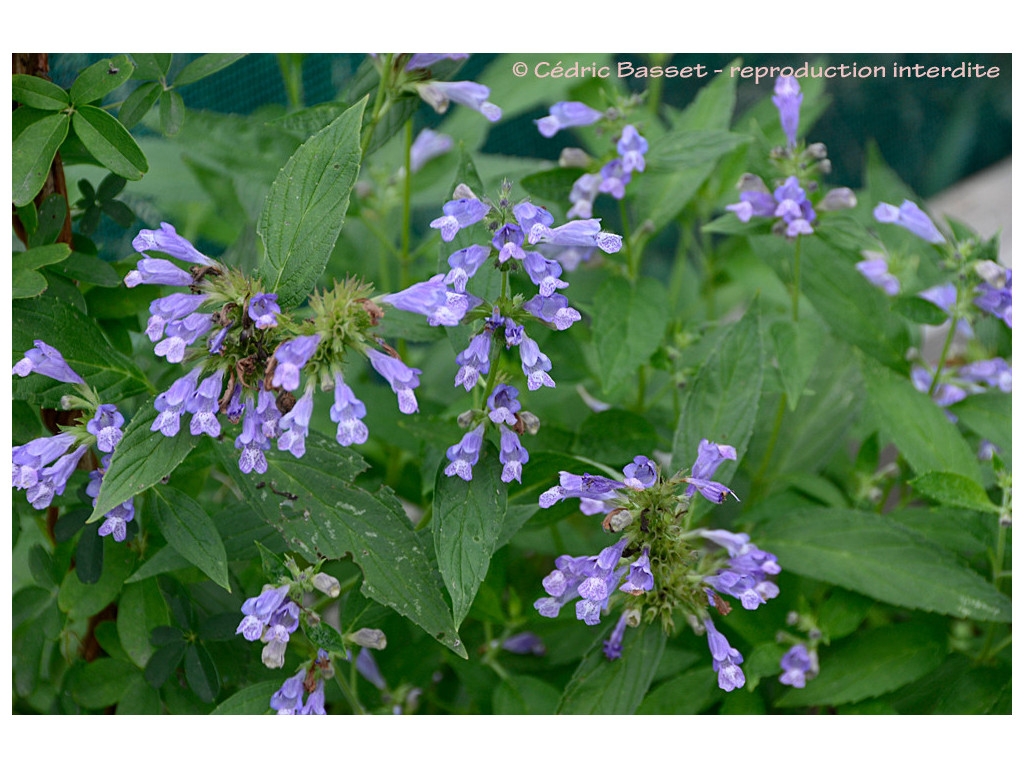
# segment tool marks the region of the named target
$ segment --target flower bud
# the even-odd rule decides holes
[[[795,611],[790,611],[787,615],[785,619],[785,623],[789,626],[793,626],[797,624],[799,620],[799,614]]]
[[[825,144],[820,142],[816,142],[807,146],[806,153],[809,158],[816,160],[822,160],[827,158],[827,148]]]
[[[386,648],[387,640],[384,632],[380,629],[364,628],[360,629],[347,635],[346,639],[359,646],[376,650],[382,650]]]
[[[573,148],[563,148],[558,161],[558,166],[564,168],[588,168],[590,161],[590,156],[581,148],[571,147]]]
[[[65,411],[72,410],[73,408],[72,400],[70,395],[63,395],[60,400],[60,409]]]
[[[771,194],[771,193],[764,181],[758,176],[752,173],[744,173],[740,178],[736,186],[737,190],[741,192],[758,192],[766,194]]]
[[[478,199],[476,195],[469,186],[464,183],[458,184],[453,193],[452,200],[468,199]]]
[[[830,190],[818,205],[817,208],[822,211],[835,211],[845,209],[850,209],[856,207],[857,201],[855,193],[849,187],[838,187]]]
[[[607,527],[610,532],[617,533],[623,530],[633,522],[633,514],[628,510],[623,509],[608,517]]]
[[[312,581],[313,587],[332,598],[340,596],[340,583],[337,578],[323,572],[319,572],[313,576]]]
[[[468,429],[472,424],[477,412],[471,409],[459,414],[457,420],[458,426],[463,429]]]
[[[998,289],[1002,289],[1005,285],[1006,277],[1006,269],[992,260],[982,260],[974,263],[973,266],[976,273],[986,282]]]
[[[830,174],[832,171],[832,161],[826,158],[820,161],[817,165],[819,172],[823,174]]]
[[[526,411],[522,411],[518,414],[527,434],[534,435],[538,433],[540,426],[540,421],[538,417],[531,412]]]
[[[635,628],[640,625],[641,611],[635,608],[630,608],[623,613],[627,626]]]

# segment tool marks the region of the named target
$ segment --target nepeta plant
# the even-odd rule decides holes
[[[870,151],[863,188],[824,185],[833,167],[816,125],[830,81],[780,76],[737,115],[737,79],[725,69],[688,102],[660,78],[640,92],[615,79],[520,78],[510,93],[508,56],[460,76],[469,54],[369,54],[331,101],[304,105],[302,55],[278,57],[290,104],[242,117],[192,109],[190,83],[238,61],[238,56],[123,55],[97,61],[68,83],[51,82],[42,69],[15,73],[13,317],[14,705],[16,712],[309,714],[954,713],[1010,710],[1012,270],[998,259],[998,242],[936,215]],[[512,133],[541,157],[513,156]],[[161,170],[149,170],[148,152],[161,150]],[[141,122],[149,133],[141,145],[130,134]]]

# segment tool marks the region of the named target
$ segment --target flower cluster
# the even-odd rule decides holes
[[[381,74],[399,78],[398,88],[414,92],[441,115],[446,112],[450,103],[457,103],[480,113],[491,122],[499,121],[503,112],[500,108],[489,101],[490,89],[483,85],[470,81],[447,82],[435,78],[432,68],[444,61],[460,61],[469,57],[467,53],[417,53],[413,54],[402,54],[395,60],[396,72]],[[385,64],[375,55],[372,60],[381,70]]]
[[[556,386],[550,374],[552,362],[526,332],[524,322],[536,322],[557,330],[568,330],[581,316],[558,291],[569,286],[562,278],[562,266],[527,246],[544,243],[559,247],[574,246],[595,247],[612,254],[621,248],[620,236],[601,231],[599,219],[575,221],[553,228],[554,218],[548,211],[525,200],[513,205],[508,196],[512,185],[505,183],[497,206],[480,199],[462,184],[457,188],[454,199],[443,205],[443,215],[433,220],[429,226],[440,231],[443,242],[451,242],[461,233],[478,233],[484,224],[489,235],[489,243],[468,245],[453,252],[448,259],[449,271],[377,300],[399,309],[424,315],[430,325],[452,326],[478,320],[480,328],[454,360],[459,367],[453,383],[469,392],[485,381],[483,399],[487,407],[467,412],[459,424],[468,429],[460,441],[447,449],[446,474],[469,481],[479,459],[488,425],[497,429],[503,482],[521,481],[522,467],[530,458],[519,437],[530,430],[536,418],[521,409],[518,387],[497,380],[501,346],[518,349],[520,365],[529,391]],[[468,292],[469,282],[487,262],[502,273],[501,296],[482,298]],[[526,301],[522,295],[510,295],[509,274],[521,268],[538,292]]]
[[[236,634],[242,634],[245,639],[251,642],[260,639],[264,644],[262,659],[264,665],[272,669],[280,668],[284,662],[284,657],[290,636],[299,627],[300,605],[289,597],[290,586],[286,584],[275,588],[270,585],[265,585],[260,595],[246,600],[241,607],[244,617],[236,630]]]
[[[986,360],[980,360],[957,367],[951,366],[944,366],[936,381],[935,371],[921,364],[914,364],[911,368],[911,381],[917,390],[926,394],[930,393],[934,402],[945,409],[971,395],[991,390],[997,390],[1007,393],[1012,392],[1012,368],[1003,358],[993,358]],[[956,422],[956,416],[947,410],[946,415],[951,421]]]
[[[395,391],[401,412],[410,414],[418,409],[414,393],[420,371],[408,367],[371,332],[383,311],[369,300],[370,288],[352,279],[310,298],[313,319],[299,325],[281,310],[276,293],[264,292],[258,283],[202,254],[165,222],[159,230],[142,230],[132,243],[138,252],[159,251],[194,265],[188,273],[167,260],[145,257],[124,280],[129,287],[142,283],[187,287],[189,293],[175,293],[152,301],[146,331],[158,355],[173,363],[186,363],[190,369],[154,400],[158,414],[150,428],[170,437],[179,433],[182,415],[190,414],[189,433],[221,436],[220,412],[232,423],[242,422],[241,432],[235,439],[242,473],[267,471],[266,452],[276,439],[278,449],[302,458],[313,410],[315,387],[335,393],[330,415],[337,426],[336,441],[345,447],[367,441],[366,408],[344,381],[342,367],[346,350],[352,348],[364,354]],[[300,396],[295,396],[305,371],[307,380]],[[388,354],[374,348],[380,344]]]
[[[711,478],[723,461],[738,457],[733,447],[702,439],[694,465],[670,478],[662,478],[655,463],[641,454],[623,468],[621,480],[587,474],[560,473],[559,484],[540,495],[539,504],[543,509],[568,498],[579,498],[583,514],[604,514],[603,529],[621,537],[596,555],[577,557],[562,555],[555,560],[555,568],[542,582],[547,595],[533,604],[543,617],[556,617],[564,605],[574,601],[577,618],[589,625],[598,624],[614,598],[621,604],[621,614],[603,649],[609,660],[622,656],[624,629],[659,617],[668,629],[678,608],[704,625],[720,687],[727,691],[743,685],[742,656],[715,627],[707,609],[710,605],[724,615],[732,610],[724,597],[734,597],[749,611],[778,595],[778,588],[768,577],[781,572],[775,557],[752,544],[748,535],[721,530],[687,530],[678,524],[698,493],[717,505],[733,494],[729,488]]]
[[[26,491],[27,500],[35,509],[46,509],[56,496],[63,495],[71,476],[91,446],[101,453],[101,466],[90,472],[86,493],[95,501],[113,452],[122,439],[125,420],[114,404],[100,404],[98,395],[67,363],[59,351],[40,340],[35,340],[34,345],[14,367],[12,373],[24,377],[36,373],[74,386],[77,395],[64,395],[61,404],[65,410],[78,409],[84,413],[78,424],[54,436],[38,438],[12,449],[12,486]],[[97,532],[101,536],[113,535],[114,540],[121,542],[127,537],[127,524],[133,520],[135,514],[133,499],[129,499],[107,512]]]
[[[825,146],[819,142],[805,147],[798,146],[797,135],[800,107],[803,95],[795,77],[779,77],[776,82],[773,100],[779,112],[780,121],[787,139],[787,146],[773,151],[771,160],[784,174],[772,191],[760,177],[749,173],[743,174],[738,184],[740,201],[725,207],[745,223],[756,217],[775,220],[772,232],[790,238],[813,234],[817,213],[856,207],[856,197],[851,189],[844,187],[830,189],[814,203],[808,196],[819,191],[816,175],[832,170]]]
[[[329,654],[321,648],[312,662],[302,666],[296,674],[286,680],[270,699],[270,707],[279,715],[326,715],[324,683],[326,679],[330,679],[334,673]],[[303,698],[305,694],[309,694],[304,703]]]

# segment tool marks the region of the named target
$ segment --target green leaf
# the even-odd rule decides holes
[[[22,268],[15,266],[12,272],[12,299],[23,299],[36,297],[46,291],[48,284],[44,276],[35,270]]]
[[[129,684],[119,699],[116,710],[117,715],[158,715],[162,713],[162,704],[159,693],[151,687],[142,675],[132,677]]]
[[[88,67],[80,73],[71,87],[70,92],[71,102],[78,108],[100,99],[127,81],[131,76],[135,67],[127,55],[122,54],[109,59],[103,59]]]
[[[564,168],[558,167],[528,175],[520,180],[520,184],[527,193],[534,197],[544,201],[562,203],[568,200],[569,194],[574,184],[584,172],[580,168]]]
[[[215,663],[207,650],[200,644],[188,644],[185,654],[185,671],[186,679],[190,687],[202,701],[209,703],[214,701],[220,690],[220,676]]]
[[[659,138],[645,157],[648,169],[652,171],[678,171],[684,168],[714,162],[720,157],[749,142],[751,137],[722,130],[679,130],[669,132]]]
[[[225,548],[218,531],[210,517],[194,499],[171,487],[156,485],[152,490],[154,501],[153,514],[157,525],[171,547],[201,570],[226,591],[231,592]]]
[[[15,74],[12,78],[12,99],[16,102],[34,108],[50,111],[56,111],[64,109],[70,105],[68,93],[52,82],[39,77],[23,74]]]
[[[999,448],[1009,465],[1012,455],[1011,448],[1012,441],[1011,394],[999,392],[987,392],[972,396],[952,406],[950,410],[958,417],[960,423],[983,438],[987,439]]]
[[[945,311],[933,303],[917,296],[903,296],[896,300],[893,307],[897,312],[913,322],[923,324],[937,326],[943,324],[949,317]]]
[[[796,322],[786,319],[777,320],[771,327],[771,335],[778,364],[778,372],[787,395],[787,403],[790,410],[795,409],[808,381],[815,369],[816,364],[824,346],[826,335],[819,323],[805,317],[802,321]]]
[[[261,715],[270,711],[269,702],[271,697],[281,686],[280,681],[264,681],[250,686],[232,695],[216,707],[211,714],[216,715]]]
[[[312,431],[306,441],[306,453],[300,460],[283,451],[268,456],[268,472],[259,478],[243,476],[237,468],[237,453],[226,443],[220,446],[223,464],[253,508],[307,559],[340,559],[350,553],[365,575],[361,593],[404,615],[444,645],[467,658],[445,599],[440,577],[427,556],[426,542],[415,534],[399,503],[387,488],[375,494],[347,484],[366,466],[357,452],[340,447],[334,440]]]
[[[104,565],[102,575],[95,584],[83,584],[75,571],[69,571],[62,582],[58,596],[58,607],[72,619],[86,619],[98,613],[116,598],[135,561],[135,554],[121,543],[114,542],[112,537],[103,537],[104,555],[103,559]]]
[[[959,654],[950,654],[938,669],[896,693],[894,705],[899,714],[1010,714],[1000,711],[999,705],[1001,697],[1009,695],[1012,683],[1011,669],[1007,666],[987,667],[977,667],[969,657]]]
[[[106,657],[97,659],[90,663],[77,665],[73,668],[68,686],[75,701],[85,709],[102,709],[117,703],[130,685],[138,679],[138,672],[125,662],[112,658]]]
[[[158,80],[166,76],[169,71],[172,60],[172,53],[133,53],[129,54],[135,65],[135,70],[133,74],[133,79],[145,79]]]
[[[150,430],[156,412],[153,405],[155,397],[142,405],[125,430],[122,438],[113,454],[106,473],[89,522],[96,520],[118,505],[160,482],[174,470],[196,446],[201,438],[190,434],[188,429],[182,427],[173,438]]]
[[[464,142],[460,141],[458,163],[455,175],[447,197],[451,199],[455,189],[459,184],[466,184],[478,197],[483,198],[485,194],[484,186],[474,163],[471,152],[466,149]]]
[[[479,461],[473,469],[473,480],[467,482],[456,476],[445,476],[442,462],[436,475],[433,508],[433,535],[440,573],[452,600],[455,625],[459,627],[468,612],[479,587],[486,575],[501,533],[507,506],[507,486],[501,480],[502,467],[491,444],[485,441]]]
[[[780,707],[834,705],[856,702],[893,691],[931,672],[941,664],[946,654],[946,640],[944,632],[933,627],[914,623],[906,623],[893,626],[883,626],[853,636],[821,653],[821,671],[818,677],[807,682],[806,688],[790,690],[775,702]]]
[[[54,272],[74,280],[92,285],[107,287],[112,287],[120,285],[121,279],[114,268],[108,263],[96,257],[72,252],[68,258],[60,263],[58,267],[51,267],[47,272]]]
[[[171,547],[163,547],[146,559],[126,581],[126,585],[144,581],[151,577],[192,567],[192,563],[179,554]]]
[[[29,248],[55,243],[63,229],[66,218],[69,212],[67,200],[61,195],[53,194],[46,197],[39,206],[38,217],[38,225],[35,231],[29,239],[28,244]]]
[[[607,659],[603,651],[603,641],[612,630],[610,626],[594,643],[583,658],[565,689],[556,714],[633,714],[642,701],[653,679],[666,644],[666,637],[659,623],[643,625],[635,629],[627,628],[624,638],[622,656],[616,660]]]
[[[911,483],[920,493],[942,504],[973,510],[998,513],[1000,510],[999,506],[991,502],[983,487],[975,481],[956,473],[948,472],[929,472],[914,479]]]
[[[167,90],[160,95],[160,115],[161,131],[167,136],[175,136],[180,130],[185,118],[185,105],[182,97],[177,90]]]
[[[32,201],[42,188],[56,153],[68,134],[70,119],[64,112],[45,116],[31,123],[14,138],[12,152],[12,194],[14,206],[21,207],[27,205]]]
[[[145,680],[154,688],[160,688],[177,667],[185,653],[187,645],[180,637],[158,648],[149,659],[144,672]]]
[[[747,448],[756,418],[762,387],[765,358],[760,327],[760,306],[755,302],[738,322],[729,327],[697,373],[683,400],[680,417],[673,440],[673,461],[677,469],[688,467],[696,457],[701,439],[733,446],[737,453],[737,461],[725,461],[714,476],[717,482],[728,483]]]
[[[301,302],[313,288],[325,266],[343,225],[351,191],[358,175],[361,158],[360,127],[365,100],[351,108],[299,147],[280,172],[271,188],[259,219],[257,231],[264,245],[264,252],[257,269],[266,291],[275,292],[282,307],[293,306]]]
[[[147,82],[139,85],[123,102],[118,113],[118,119],[126,129],[131,129],[141,121],[156,103],[163,91],[161,84],[154,82]]]
[[[497,715],[553,715],[560,701],[561,692],[551,684],[535,677],[523,675],[512,675],[505,678],[494,692],[493,699],[493,712]]]
[[[303,618],[303,630],[313,645],[324,650],[341,654],[345,654],[348,650],[340,633],[332,626],[321,620],[318,624],[311,624]]]
[[[909,381],[868,359],[863,359],[862,368],[868,398],[867,411],[878,427],[879,432],[893,443],[918,475],[933,471],[958,473],[977,483],[981,482],[977,459],[955,425],[948,420],[942,410],[924,393],[917,391]]]
[[[1010,622],[1010,601],[978,573],[959,562],[955,556],[889,519],[865,512],[824,508],[787,509],[761,527],[757,537],[758,546],[776,555],[783,570],[838,585],[894,605],[984,621]]]
[[[717,683],[717,673],[709,666],[702,666],[695,669],[691,669],[661,684],[646,696],[636,712],[641,715],[694,715],[703,711],[723,694]]]
[[[660,345],[668,319],[667,297],[663,284],[651,278],[641,278],[633,288],[624,280],[606,280],[595,295],[593,307],[614,308],[614,311],[599,311],[594,318],[592,330],[599,376],[604,393],[610,393],[634,374],[639,366],[645,364]]]
[[[138,583],[130,583],[125,586],[118,605],[117,624],[118,636],[125,653],[141,668],[145,667],[155,650],[150,642],[150,635],[157,626],[167,625],[170,620],[168,609],[155,579],[149,579]]]
[[[33,270],[43,266],[55,264],[67,259],[71,252],[70,247],[64,243],[56,243],[32,248],[26,251],[14,254],[13,263],[15,269]]]
[[[82,106],[75,112],[72,122],[76,134],[86,148],[104,167],[117,174],[131,180],[139,180],[148,170],[148,164],[144,155],[132,136],[116,118],[98,107]]]
[[[247,54],[241,53],[212,53],[203,55],[188,63],[175,78],[174,85],[178,87],[194,82],[209,76],[229,66]]]
[[[327,102],[283,115],[270,121],[269,125],[281,129],[299,140],[304,141],[327,126],[351,106],[341,102]]]

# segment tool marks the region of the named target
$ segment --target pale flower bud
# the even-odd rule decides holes
[[[321,571],[313,576],[312,581],[313,587],[332,598],[340,596],[340,582],[334,577]]]
[[[384,632],[379,629],[365,628],[361,628],[355,632],[349,634],[346,639],[359,646],[376,650],[382,650],[386,648],[387,640]]]

